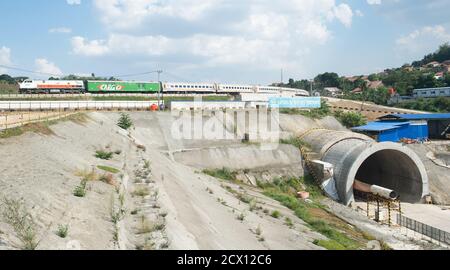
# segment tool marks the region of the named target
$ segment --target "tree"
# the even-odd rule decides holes
[[[317,87],[322,89],[326,87],[338,87],[340,83],[340,79],[338,74],[326,72],[327,73],[319,74],[314,80],[314,81]]]
[[[347,128],[351,128],[364,125],[367,124],[367,121],[363,115],[359,113],[353,112],[336,112],[335,115],[338,120]]]
[[[446,43],[441,45],[437,51],[431,54],[426,55],[422,60],[413,62],[413,66],[417,67],[422,66],[434,61],[441,62],[448,60],[450,60],[450,47],[449,43]]]
[[[117,124],[117,125],[123,129],[127,130],[131,128],[133,125],[133,123],[129,115],[124,113],[121,113],[121,116]]]

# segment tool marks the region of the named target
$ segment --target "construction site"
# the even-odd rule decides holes
[[[79,107],[36,110],[14,109],[0,116],[0,150],[2,154],[0,188],[2,215],[0,222],[0,249],[167,250],[191,250],[195,249],[238,250],[424,250],[447,249],[450,243],[450,185],[448,156],[449,140],[433,140],[421,143],[379,142],[372,137],[346,129],[334,116],[317,117],[280,113],[263,107],[230,109],[220,108],[196,110],[149,111],[149,103],[135,103],[123,107],[85,108]],[[412,113],[412,111],[386,111],[382,108],[360,109],[365,105],[357,104],[356,108],[369,117],[373,114]],[[331,109],[354,110],[349,105],[336,104],[330,100]]]

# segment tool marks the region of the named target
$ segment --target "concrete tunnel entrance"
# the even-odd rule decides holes
[[[381,186],[395,191],[400,195],[399,200],[410,203],[417,203],[422,199],[423,189],[422,176],[420,171],[414,160],[404,153],[396,150],[382,150],[369,156],[362,164],[357,171],[356,175],[356,179],[368,184]]]
[[[313,130],[300,137],[311,146],[311,151],[317,155],[317,159],[332,165],[333,169],[333,177],[335,184],[335,190],[328,194],[332,197],[337,197],[342,204],[348,205],[355,201],[354,185],[356,180],[370,185],[374,185],[395,191],[399,195],[399,199],[404,202],[413,203],[420,203],[424,197],[429,194],[428,177],[425,167],[418,155],[408,147],[398,143],[386,142],[379,143],[364,135],[350,132],[344,132],[329,130]]]

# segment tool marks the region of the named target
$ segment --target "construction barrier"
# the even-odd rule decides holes
[[[425,224],[399,214],[397,216],[397,224],[411,230],[421,234],[439,242],[441,244],[443,244],[450,245],[450,233],[436,228]]]

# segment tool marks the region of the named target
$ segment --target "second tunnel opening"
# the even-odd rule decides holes
[[[370,156],[362,163],[357,172],[356,179],[365,183],[373,185],[376,185],[396,191],[400,195],[399,199],[404,202],[413,203],[421,202],[422,196],[422,175],[414,160],[405,153],[395,150],[388,149],[390,150],[382,150],[375,153]]]

